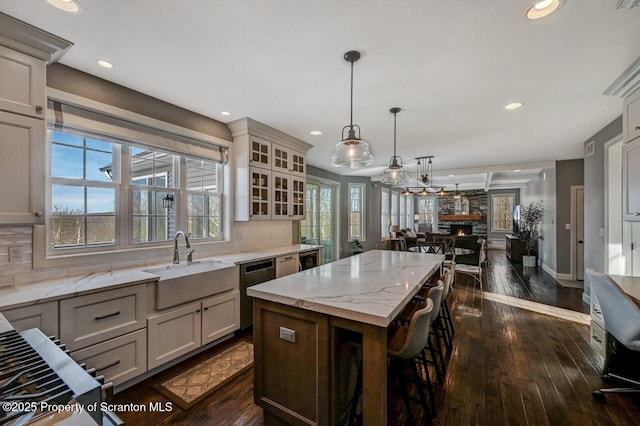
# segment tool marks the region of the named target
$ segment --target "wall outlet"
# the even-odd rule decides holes
[[[280,330],[279,335],[280,339],[284,340],[288,342],[295,343],[296,341],[296,334],[295,330],[289,329],[284,327],[280,327],[279,332]]]
[[[12,263],[18,263],[22,262],[22,259],[23,251],[21,246],[12,246],[14,247],[9,247],[9,262]]]
[[[571,224],[565,224],[565,228],[566,230],[570,230],[571,228]]]

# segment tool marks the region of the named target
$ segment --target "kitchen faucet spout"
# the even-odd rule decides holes
[[[174,238],[174,247],[173,260],[173,264],[179,264],[178,240],[178,238],[180,235],[184,236],[186,245],[186,248],[191,248],[190,244],[189,239],[187,234],[182,231],[177,231]]]

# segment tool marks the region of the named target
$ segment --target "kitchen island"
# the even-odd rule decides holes
[[[363,391],[363,423],[369,425],[384,425],[387,420],[387,328],[426,281],[441,268],[444,255],[374,250],[248,288],[248,295],[254,297],[255,402],[264,409],[265,424],[335,424],[343,412],[349,395],[344,374],[347,364],[345,347],[355,342],[362,347]]]

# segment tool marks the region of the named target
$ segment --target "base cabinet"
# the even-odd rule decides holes
[[[58,322],[59,314],[57,301],[52,301],[39,304],[12,309],[1,312],[17,331],[22,331],[33,328],[37,328],[47,335],[59,335]]]
[[[149,317],[147,321],[148,339],[148,368],[152,369],[216,340],[240,328],[240,292],[236,290],[223,294],[164,313],[159,314]]]
[[[527,254],[526,244],[525,241],[521,240],[514,236],[510,235],[506,235],[506,254],[508,259],[512,262],[522,262],[522,256]]]

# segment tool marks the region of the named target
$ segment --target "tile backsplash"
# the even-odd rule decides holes
[[[68,276],[78,276],[98,272],[161,263],[170,263],[172,256],[172,247],[167,246],[167,254],[159,257],[115,262],[106,262],[102,263],[93,258],[89,261],[80,261],[72,266],[33,269],[33,226],[0,226],[0,286],[18,285],[31,282],[60,278]],[[220,244],[213,243],[198,247],[197,256],[202,257],[288,245],[292,243],[293,226],[291,221],[274,221],[270,222],[233,222],[232,241],[223,248],[219,248]],[[18,262],[10,262],[9,255],[9,247],[22,247],[22,259]]]

